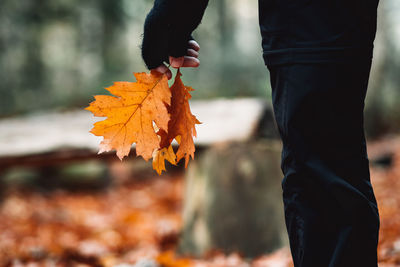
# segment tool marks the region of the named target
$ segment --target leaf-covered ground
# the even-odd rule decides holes
[[[119,182],[95,192],[54,190],[44,191],[16,188],[11,187],[3,193],[0,205],[0,266],[135,266],[153,266],[180,267],[190,266],[207,267],[243,267],[247,266],[262,267],[286,267],[291,266],[290,254],[287,248],[259,258],[251,262],[244,260],[236,253],[226,255],[216,252],[209,255],[207,259],[179,258],[174,252],[182,222],[180,212],[182,207],[183,179],[181,172],[170,172],[163,176],[143,178],[128,177],[124,182]],[[379,249],[380,267],[400,266],[400,139],[387,139],[370,145],[369,154],[378,159],[371,169],[372,178],[381,214],[381,229]],[[116,164],[111,169],[114,176],[125,176],[127,172],[122,165]]]

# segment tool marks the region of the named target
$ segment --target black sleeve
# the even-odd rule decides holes
[[[193,38],[190,36],[200,23],[209,0],[155,0],[154,5],[152,9],[147,16],[145,21],[142,47],[142,56],[146,66],[150,69],[157,67],[164,62],[168,62],[168,56],[180,57],[186,55],[188,41]]]

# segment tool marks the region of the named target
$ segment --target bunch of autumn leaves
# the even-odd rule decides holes
[[[121,159],[129,154],[132,144],[136,142],[136,155],[143,157],[146,161],[153,157],[153,168],[160,174],[165,168],[165,160],[175,165],[184,157],[186,168],[190,157],[194,157],[195,148],[193,138],[196,134],[195,124],[200,123],[191,112],[189,104],[190,93],[193,89],[183,84],[180,71],[178,70],[173,85],[169,88],[167,76],[154,72],[148,73],[134,73],[137,82],[115,82],[111,87],[105,88],[115,96],[103,95],[97,95],[92,103],[86,109],[92,112],[97,117],[108,117],[102,121],[96,122],[91,132],[95,135],[104,137],[100,145],[99,153],[106,152],[115,149],[117,156]],[[172,143],[175,138],[179,146],[175,154]]]

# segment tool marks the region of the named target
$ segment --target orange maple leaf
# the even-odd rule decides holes
[[[169,152],[168,157],[164,157],[167,148],[169,147],[174,138],[178,143],[179,147],[176,153],[176,162],[179,162],[183,158],[185,158],[185,167],[187,167],[190,157],[194,158],[195,147],[193,137],[196,137],[196,133],[195,124],[201,124],[191,112],[189,104],[189,100],[191,99],[190,91],[195,91],[191,87],[185,86],[180,78],[182,75],[178,69],[174,83],[171,88],[172,95],[171,104],[168,108],[171,116],[171,119],[168,124],[168,132],[161,129],[156,133],[161,137],[160,148],[153,156],[153,168],[157,166],[156,170],[159,174],[165,169],[164,158],[174,164],[171,160],[175,154],[172,155],[173,150]]]
[[[171,92],[168,85],[168,80],[166,76],[157,74],[153,72],[149,74],[145,73],[134,73],[138,82],[115,82],[111,87],[105,88],[115,96],[97,95],[92,103],[86,109],[90,111],[96,116],[108,118],[104,120],[96,123],[90,132],[97,136],[103,136],[104,138],[100,145],[99,153],[106,152],[116,148],[118,158],[121,159],[129,154],[132,143],[136,143],[136,154],[142,156],[146,161],[152,157],[154,151],[159,148],[159,138],[155,132],[153,122],[160,129],[168,129],[168,122],[170,118],[166,105],[170,105],[171,97]]]
[[[197,136],[195,124],[202,124],[191,112],[189,101],[191,97],[190,91],[194,91],[194,89],[184,85],[181,79],[182,74],[178,71],[174,83],[171,88],[172,95],[171,104],[169,108],[169,111],[171,115],[171,119],[168,124],[168,139],[174,138],[178,141],[179,147],[176,153],[177,161],[180,161],[184,156],[185,160],[185,167],[187,167],[189,161],[189,157],[194,158],[195,147],[193,137]]]
[[[164,171],[166,170],[165,165],[165,160],[168,160],[171,164],[176,165],[176,156],[171,145],[170,144],[168,148],[165,147],[158,150],[157,150],[153,156],[153,161],[152,165],[154,170],[160,175],[161,174],[164,169]]]

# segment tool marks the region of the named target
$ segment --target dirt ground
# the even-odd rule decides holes
[[[189,266],[208,267],[243,267],[247,266],[262,267],[287,267],[292,266],[289,249],[284,248],[274,253],[249,261],[242,258],[238,252],[228,255],[215,251],[200,259],[175,255],[174,250],[178,241],[182,223],[181,215],[184,180],[182,171],[174,171],[159,177],[153,174],[147,177],[126,177],[128,173],[123,164],[115,163],[110,167],[112,175],[124,177],[108,186],[94,191],[57,189],[44,191],[30,188],[10,187],[4,190],[0,206],[0,266],[125,266],[147,266],[184,267]],[[371,175],[381,215],[381,227],[379,249],[380,267],[400,266],[400,138],[387,138],[369,144],[369,151],[371,162]]]

